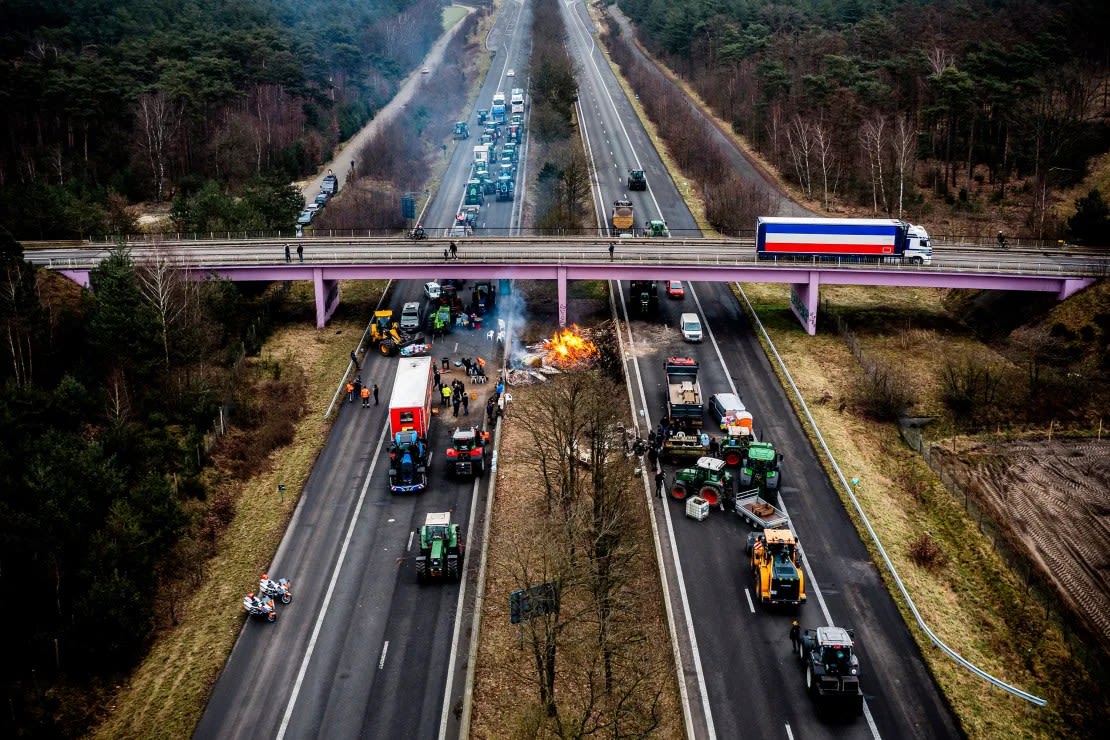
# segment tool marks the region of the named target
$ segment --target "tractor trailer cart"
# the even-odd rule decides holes
[[[697,376],[699,366],[697,361],[690,357],[667,357],[665,364],[667,387],[666,412],[672,425],[684,427],[702,427],[703,399]]]
[[[867,262],[930,264],[932,259],[931,240],[925,228],[893,219],[761,217],[757,219],[756,244],[758,258],[762,260],[785,260]]]
[[[789,526],[789,518],[786,513],[760,497],[758,489],[738,494],[734,500],[734,509],[736,513],[746,520],[756,529],[772,529]]]

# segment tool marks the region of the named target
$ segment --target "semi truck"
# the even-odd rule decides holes
[[[932,260],[931,238],[923,227],[893,219],[759,217],[756,228],[756,251],[760,260],[834,260],[852,262],[872,262],[922,264],[930,264]]]
[[[499,91],[494,94],[490,111],[490,119],[493,124],[502,124],[506,122],[507,117],[506,100],[504,92]]]
[[[511,104],[510,113],[513,114],[523,114],[525,105],[524,98],[524,90],[521,88],[515,88],[511,90],[510,106]]]
[[[401,432],[414,431],[420,440],[427,440],[434,392],[432,357],[400,358],[390,400],[389,413],[390,432],[392,437]]]
[[[697,376],[699,366],[697,361],[690,357],[681,357],[671,356],[665,360],[665,370],[667,381],[666,411],[670,426],[683,428],[702,427],[703,399]]]

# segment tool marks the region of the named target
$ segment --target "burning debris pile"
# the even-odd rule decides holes
[[[600,353],[590,336],[592,332],[573,325],[568,328],[556,331],[552,337],[535,344],[526,346],[524,352],[513,359],[513,368],[508,371],[508,383],[515,385],[523,385],[545,380],[545,376],[569,370],[580,370],[590,368],[600,357]]]

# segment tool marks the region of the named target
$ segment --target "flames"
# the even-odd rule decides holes
[[[575,324],[570,327],[560,331],[556,331],[552,338],[547,341],[547,355],[544,362],[560,369],[573,369],[584,368],[598,359],[600,354],[596,346]]]

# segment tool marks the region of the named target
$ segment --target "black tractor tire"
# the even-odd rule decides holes
[[[485,472],[485,462],[484,458],[477,462],[474,466],[474,477],[479,478],[483,476]]]
[[[459,558],[448,559],[446,572],[449,579],[458,582],[460,579],[460,569]]]
[[[812,665],[807,665],[806,670],[806,685],[807,691],[810,695],[812,697],[816,698],[817,694],[816,681],[815,683]]]
[[[416,563],[416,571],[417,579],[418,583],[422,584],[426,582],[427,577],[426,572],[426,562],[419,560]]]
[[[799,640],[797,644],[797,652],[799,660],[804,664],[805,662],[806,664],[805,646],[803,641]]]
[[[685,500],[688,495],[688,492],[685,485],[676,481],[671,487],[670,492],[671,497],[676,500]]]
[[[381,355],[388,357],[396,353],[397,349],[395,343],[390,339],[382,340],[379,345],[379,351]]]

